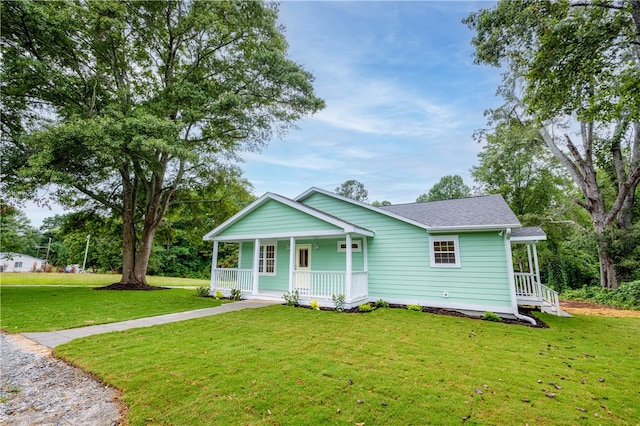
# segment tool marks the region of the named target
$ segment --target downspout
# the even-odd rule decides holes
[[[518,319],[529,322],[533,325],[537,325],[536,321],[532,318],[524,315],[521,315],[518,310],[517,298],[516,294],[513,264],[513,259],[510,240],[511,232],[511,228],[506,228],[504,237],[505,245],[505,249],[507,256],[508,277],[513,311],[514,316]]]

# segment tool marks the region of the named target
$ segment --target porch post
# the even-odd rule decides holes
[[[210,291],[210,295],[214,294],[216,282],[217,282],[216,271],[217,267],[218,245],[219,244],[217,240],[213,243],[212,263],[211,272]]]
[[[294,290],[294,284],[295,270],[294,272],[295,264],[295,250],[296,252],[295,243],[295,238],[290,236],[290,240],[289,267],[289,291],[291,294]]]
[[[542,294],[541,283],[540,273],[537,254],[536,243],[535,241],[533,244],[533,253],[535,272],[537,282],[538,290],[538,291],[540,295]]]
[[[363,236],[362,240],[363,260],[363,268],[364,272],[368,272],[368,254],[367,237]]]
[[[253,270],[253,287],[252,294],[257,295],[259,287],[259,266],[260,244],[260,240],[255,238],[254,245]]]
[[[352,291],[351,287],[352,281],[352,241],[351,236],[348,232],[346,235],[346,266],[345,289],[345,298],[347,303],[351,303],[351,297]]]

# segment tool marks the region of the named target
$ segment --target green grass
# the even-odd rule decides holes
[[[2,286],[21,285],[45,285],[68,286],[82,286],[95,287],[108,285],[119,281],[122,276],[114,274],[76,274],[54,273],[16,273],[6,272],[0,274],[0,283]],[[209,280],[184,278],[153,276],[148,276],[147,278],[149,285],[162,286],[180,286],[197,287],[209,285]]]
[[[175,289],[155,291],[96,291],[89,287],[67,287],[35,286],[23,287],[1,286],[0,291],[1,302],[0,321],[2,329],[10,332],[47,331],[114,322],[214,306],[218,306],[220,302],[210,298],[195,297],[196,291],[188,289]]]
[[[124,392],[124,402],[129,406],[128,425],[248,424],[257,425],[342,424],[442,424],[505,425],[510,424],[563,425],[599,424],[636,425],[640,416],[640,362],[640,319],[577,316],[571,319],[540,315],[552,328],[540,329],[386,308],[362,315],[271,306],[172,324],[80,339],[59,347],[56,352],[65,359],[88,370]]]

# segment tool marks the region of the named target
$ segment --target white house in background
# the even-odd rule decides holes
[[[28,272],[40,270],[45,262],[45,260],[24,254],[16,253],[0,252],[0,270],[3,272]]]

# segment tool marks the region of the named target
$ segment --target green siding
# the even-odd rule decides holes
[[[404,301],[426,305],[432,303],[458,305],[478,305],[504,307],[507,312],[511,306],[507,261],[504,240],[497,232],[465,233],[458,234],[460,248],[461,268],[430,268],[429,241],[427,230],[373,211],[323,194],[316,193],[303,200],[308,205],[375,232],[375,237],[368,239],[369,297]],[[442,292],[448,292],[449,297],[445,298]]]
[[[274,200],[268,200],[244,217],[221,232],[218,236],[246,236],[251,237],[260,234],[279,233],[283,233],[299,231],[312,231],[335,230],[341,229],[336,226],[286,205]]]

